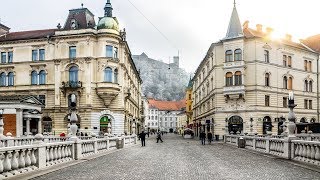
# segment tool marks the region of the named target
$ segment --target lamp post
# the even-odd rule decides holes
[[[253,130],[253,120],[254,122],[252,115],[250,115],[250,135],[254,135]]]
[[[1,109],[0,110],[0,139],[2,139],[6,137],[3,135],[4,131],[3,125],[4,127],[3,118],[3,111],[5,110]]]
[[[228,127],[228,115],[226,115],[225,118],[225,134],[228,135],[229,134]]]
[[[294,96],[292,91],[290,92],[289,93],[288,104],[289,110],[288,117],[288,121],[289,121],[287,125],[288,137],[295,137],[295,133],[296,125],[295,123],[296,117],[293,111],[294,107],[296,107],[296,105],[294,103]]]

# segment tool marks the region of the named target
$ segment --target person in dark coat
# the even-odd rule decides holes
[[[206,135],[204,131],[203,130],[200,134],[200,137],[202,145],[206,145],[205,144]]]
[[[143,146],[145,146],[145,144],[146,132],[145,134],[143,130],[139,135],[142,145]]]
[[[208,143],[211,144],[211,143],[213,136],[211,132],[208,132],[207,136],[208,140]]]
[[[161,134],[160,130],[157,134],[157,144],[159,141],[160,140],[162,144],[163,140],[161,138]]]

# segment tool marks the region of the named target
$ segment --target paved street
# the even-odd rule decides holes
[[[312,170],[306,169],[283,160],[250,152],[220,143],[202,146],[199,141],[182,139],[180,136],[169,134],[164,136],[164,143],[155,143],[154,137],[149,138],[146,143],[146,148],[139,145],[109,154],[105,156],[78,164],[34,179],[55,179],[66,179],[70,180],[75,179],[101,179],[116,180],[120,179],[127,180],[152,180],[159,179],[164,180],[171,179],[192,180],[197,179],[201,180],[206,179],[291,179],[320,179],[320,173]]]

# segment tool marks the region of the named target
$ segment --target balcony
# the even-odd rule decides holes
[[[232,61],[230,62],[225,62],[224,65],[224,69],[235,68],[240,68],[245,67],[245,62],[243,61]]]
[[[82,87],[82,82],[80,81],[68,81],[66,82],[62,82],[62,86],[60,88],[63,93],[65,93],[69,90],[76,90],[80,93],[81,93]]]
[[[109,106],[116,97],[120,94],[120,89],[121,91],[120,85],[116,83],[102,82],[101,83],[97,83],[97,85],[96,92],[99,97],[103,100],[105,105],[108,106]]]
[[[231,99],[238,99],[242,97],[244,97],[245,93],[245,86],[243,85],[239,85],[241,86],[225,86],[223,89],[223,93],[226,98]]]
[[[67,88],[73,89],[82,88],[82,82],[80,81],[68,81],[66,82],[62,82],[62,88],[66,89]]]

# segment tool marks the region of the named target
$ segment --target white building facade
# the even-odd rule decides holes
[[[319,116],[318,111],[319,105],[317,97],[317,84],[318,54],[302,44],[293,42],[289,34],[284,39],[278,40],[272,39],[272,28],[263,29],[262,25],[257,25],[255,29],[250,29],[247,21],[241,26],[236,7],[234,6],[227,33],[225,38],[211,45],[206,56],[198,67],[193,80],[193,123],[192,125],[196,135],[201,131],[211,131],[216,135],[222,136],[227,133],[234,133],[281,134],[283,130],[282,126],[287,117],[288,110],[287,106],[288,102],[288,92],[293,91],[295,95],[295,102],[297,106],[294,110],[297,117],[297,129],[298,133],[304,130],[316,131],[315,125],[319,122]]]

